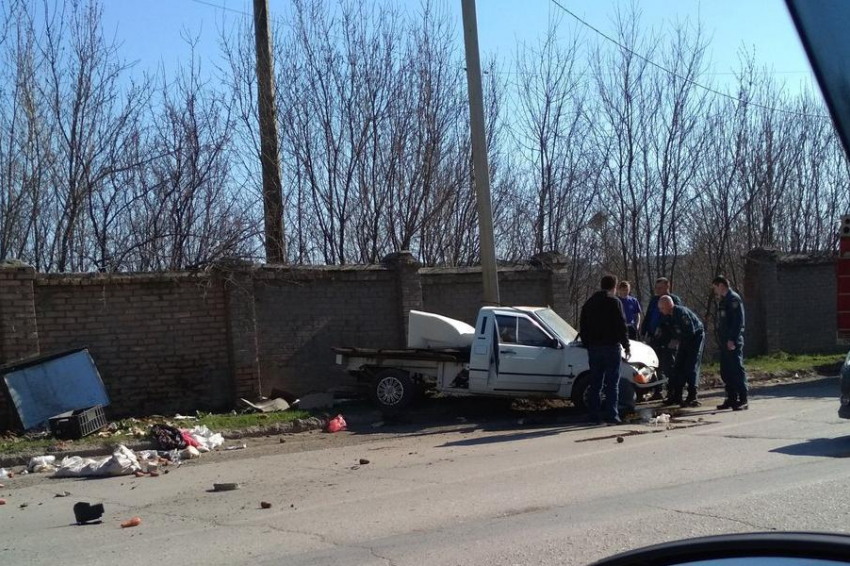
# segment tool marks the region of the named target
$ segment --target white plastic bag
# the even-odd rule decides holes
[[[27,468],[27,472],[33,473],[52,472],[56,470],[55,461],[56,461],[56,457],[52,455],[44,455],[46,456],[33,457],[29,462]]]
[[[199,445],[198,452],[208,452],[217,448],[224,444],[224,437],[219,433],[213,433],[206,426],[201,425],[193,427],[189,432],[189,434]]]
[[[119,445],[111,456],[99,459],[83,458],[76,456],[64,458],[53,477],[98,477],[128,475],[142,469],[134,453],[123,445]]]

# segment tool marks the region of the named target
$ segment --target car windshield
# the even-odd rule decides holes
[[[547,308],[535,311],[535,315],[551,330],[557,334],[561,339],[567,342],[571,342],[575,340],[578,333],[572,326],[551,309]]]

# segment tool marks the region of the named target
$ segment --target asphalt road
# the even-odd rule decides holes
[[[747,412],[690,411],[669,429],[643,424],[603,427],[585,427],[568,414],[552,424],[458,422],[454,427],[431,428],[413,423],[395,434],[365,426],[359,432],[326,440],[301,435],[276,450],[269,446],[182,467],[158,478],[115,478],[96,480],[52,480],[30,477],[8,481],[0,493],[9,503],[0,508],[0,564],[172,565],[293,564],[457,565],[586,564],[611,554],[648,544],[701,535],[764,530],[806,530],[848,532],[850,477],[844,457],[850,456],[850,422],[837,419],[837,378],[760,389]],[[77,501],[103,502],[107,512],[102,525],[74,526],[71,506]],[[238,492],[208,493],[213,482],[243,482]],[[144,520],[140,527],[122,530],[118,523],[137,514]],[[62,489],[73,493],[69,498],[53,498]],[[272,509],[260,509],[260,501],[272,502]],[[354,469],[361,457],[371,461]]]

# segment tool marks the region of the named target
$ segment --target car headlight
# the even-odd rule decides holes
[[[840,402],[841,406],[846,406],[850,405],[850,396],[844,395],[843,394],[840,398]]]

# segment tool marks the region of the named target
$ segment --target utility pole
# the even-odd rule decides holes
[[[266,262],[274,264],[286,263],[285,239],[283,225],[283,207],[281,173],[279,157],[279,145],[277,129],[273,65],[268,10],[268,0],[254,0],[253,5],[254,24],[256,51],[257,89],[261,147],[265,240]]]
[[[483,298],[485,304],[496,305],[500,304],[499,288],[496,261],[490,188],[482,89],[475,0],[461,0],[464,34],[470,117],[471,136],[473,160],[473,177],[475,185],[480,237],[480,252],[484,291]]]

